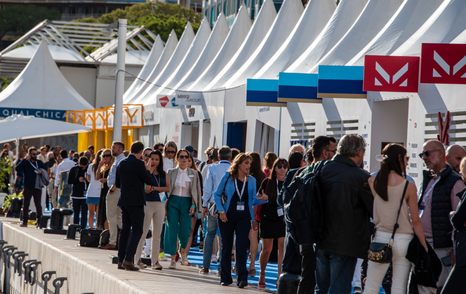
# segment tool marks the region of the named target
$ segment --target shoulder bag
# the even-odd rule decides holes
[[[392,260],[392,247],[394,239],[395,234],[399,226],[398,221],[402,205],[405,198],[405,194],[409,183],[410,182],[406,181],[397,214],[396,222],[390,239],[388,243],[371,242],[368,253],[368,259],[373,262],[380,263],[390,263]]]

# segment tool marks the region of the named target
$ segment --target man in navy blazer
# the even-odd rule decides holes
[[[122,160],[118,166],[116,173],[116,187],[120,189],[121,193],[118,204],[122,211],[122,228],[119,239],[118,258],[118,269],[124,269],[132,271],[136,271],[140,269],[134,265],[134,257],[138,244],[143,232],[144,210],[145,203],[144,194],[144,184],[151,184],[150,172],[142,159],[144,145],[140,142],[134,142],[131,146],[131,153],[126,159]]]

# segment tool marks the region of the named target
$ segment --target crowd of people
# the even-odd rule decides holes
[[[43,209],[42,200],[46,194],[46,206],[73,208],[73,223],[85,228],[109,229],[110,241],[101,249],[118,250],[118,269],[136,271],[147,266],[141,258],[150,256],[152,270],[162,270],[160,260],[170,256],[169,269],[189,265],[188,254],[191,246],[199,246],[203,251],[203,264],[199,274],[209,274],[212,261],[219,261],[220,284],[225,287],[233,283],[232,272],[236,272],[238,288],[248,286],[248,277],[256,275],[255,261],[260,243],[258,288],[266,288],[266,268],[272,255],[277,257],[279,279],[277,285],[279,293],[378,293],[381,287],[388,293],[462,293],[466,287],[466,185],[466,150],[457,144],[445,148],[441,142],[434,140],[426,141],[419,155],[425,163],[422,185],[418,188],[406,171],[410,159],[407,150],[400,144],[387,144],[379,157],[380,170],[371,174],[363,168],[366,144],[362,136],[344,135],[339,141],[327,136],[317,136],[307,150],[300,144],[291,146],[287,159],[268,151],[263,158],[256,152],[247,153],[225,146],[219,148],[209,147],[205,152],[206,161],[199,161],[192,145],[180,150],[174,142],[146,147],[140,142],[134,142],[126,152],[123,142],[113,142],[111,149],[94,150],[93,145],[83,152],[68,151],[58,146],[28,147],[27,154],[16,161],[15,189],[23,191],[24,196],[21,226],[28,226],[29,205],[33,198],[39,220]],[[296,236],[298,226],[288,215],[287,209],[298,193],[290,189],[299,179],[307,186],[305,179],[312,179],[316,188],[303,196],[313,200],[306,206],[310,220],[300,230],[306,236]],[[376,248],[380,243],[392,253],[387,255]],[[315,214],[321,216],[317,227]]]

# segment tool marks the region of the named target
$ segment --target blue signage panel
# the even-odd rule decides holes
[[[286,103],[281,103],[277,101],[278,87],[278,80],[274,79],[247,79],[246,105],[251,106],[286,106]]]
[[[66,121],[66,111],[64,110],[54,110],[38,109],[16,108],[0,107],[0,117],[7,117],[13,115],[18,114],[26,116],[32,116],[41,118],[52,119],[62,121]]]
[[[279,75],[278,98],[278,102],[300,102],[317,103],[321,102],[321,98],[317,98],[318,80],[318,74],[290,73],[284,72],[280,72]]]
[[[363,91],[363,86],[364,66],[336,66],[320,65],[318,69],[319,73],[318,88],[318,96],[325,98],[367,98],[367,92]]]

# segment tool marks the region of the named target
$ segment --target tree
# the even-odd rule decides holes
[[[103,23],[107,24],[116,23],[121,18],[126,18],[129,25],[143,26],[157,34],[165,41],[167,40],[171,30],[174,29],[178,36],[181,35],[188,21],[191,22],[194,31],[197,31],[203,15],[197,13],[190,9],[185,8],[179,5],[156,2],[157,3],[149,3],[132,5],[124,9],[117,9],[109,13],[103,15],[97,18],[86,18],[78,20],[80,22],[84,22]]]
[[[60,15],[58,11],[54,10],[44,7],[26,5],[28,6],[8,6],[4,8],[0,9],[0,40],[7,34],[22,35],[39,23],[45,19],[53,20],[55,19],[59,19]]]

